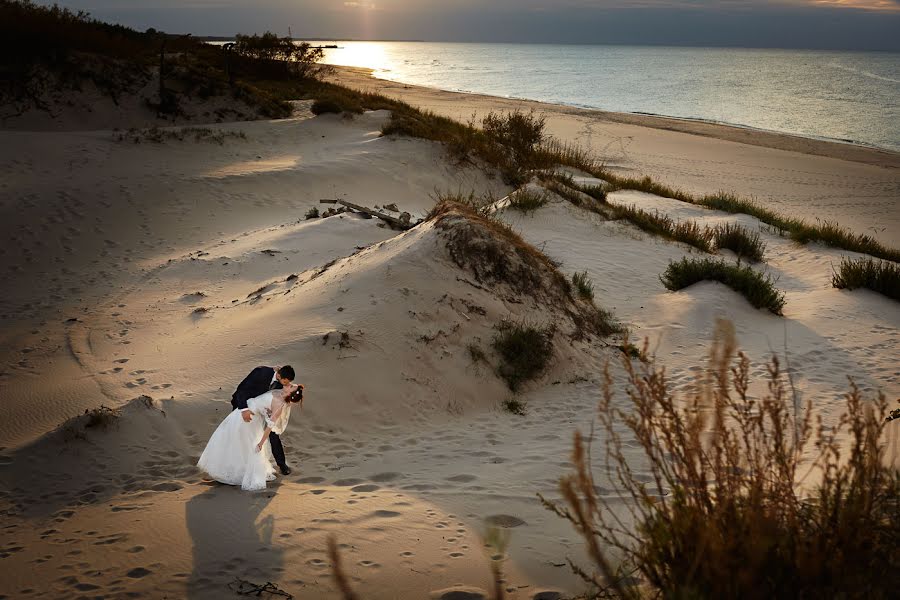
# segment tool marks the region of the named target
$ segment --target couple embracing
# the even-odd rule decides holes
[[[295,376],[293,368],[289,366],[275,367],[256,367],[240,384],[231,399],[233,410],[223,421],[212,435],[198,462],[198,466],[216,481],[231,485],[240,485],[243,490],[251,491],[265,489],[267,481],[275,480],[275,472],[271,461],[273,457],[284,476],[292,472],[287,464],[280,436],[287,426],[292,406],[296,404],[301,408],[303,403],[303,386],[292,383]]]

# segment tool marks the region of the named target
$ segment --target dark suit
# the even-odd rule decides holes
[[[263,394],[271,389],[279,389],[283,387],[277,379],[272,383],[275,370],[270,367],[261,366],[255,368],[238,386],[232,397],[231,403],[234,409],[246,409],[248,400]],[[286,466],[284,450],[279,436],[275,432],[270,432],[269,439],[273,455],[280,468]]]

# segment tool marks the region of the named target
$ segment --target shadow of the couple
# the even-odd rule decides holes
[[[238,487],[210,483],[208,489],[189,500],[186,505],[186,519],[188,532],[192,539],[192,559],[193,569],[188,582],[185,596],[192,599],[221,598],[229,595],[228,586],[236,577],[261,582],[277,580],[283,568],[284,552],[272,544],[275,527],[275,515],[263,514],[277,492],[278,484],[272,485],[266,490],[259,492],[244,492]]]

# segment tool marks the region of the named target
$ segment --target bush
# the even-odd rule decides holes
[[[314,219],[320,217],[320,213],[317,207],[314,206],[309,208],[305,214],[305,219],[308,220]]]
[[[289,37],[279,37],[270,31],[260,35],[236,35],[233,50],[236,54],[264,63],[264,67],[277,70],[282,69],[300,79],[313,79],[331,71],[332,67],[319,63],[324,57],[324,49],[312,46],[309,42],[296,43]]]
[[[707,259],[700,260],[685,258],[680,261],[671,263],[660,278],[665,287],[670,290],[677,291],[704,280],[720,282],[744,296],[755,308],[765,308],[780,316],[785,303],[784,294],[775,288],[772,279],[759,273],[748,266],[733,265],[723,260]]]
[[[763,261],[766,244],[761,240],[758,232],[751,232],[737,224],[727,223],[713,229],[712,233],[715,246],[720,249],[729,249],[737,255],[739,259],[745,259],[755,263]]]
[[[536,154],[544,141],[545,116],[536,116],[533,110],[527,113],[517,110],[510,113],[504,114],[491,112],[483,118],[482,124],[483,130],[490,140],[501,147],[504,152],[508,153],[507,160],[510,168],[521,171],[537,168]]]
[[[579,297],[587,301],[593,301],[594,295],[594,288],[593,283],[589,278],[586,271],[581,273],[574,273],[572,276],[572,283]]]
[[[775,357],[768,364],[768,394],[748,395],[750,360],[737,350],[732,325],[720,322],[700,392],[677,396],[663,368],[651,362],[637,368],[631,360],[623,360],[628,386],[628,405],[615,404],[609,367],[596,417],[605,443],[607,481],[595,481],[590,462],[590,441],[576,431],[573,456],[576,472],[560,480],[564,506],[541,499],[548,508],[570,521],[585,540],[596,574],[578,570],[591,584],[608,586],[605,597],[638,598],[643,596],[670,598],[862,598],[885,599],[896,597],[899,580],[893,566],[900,562],[900,476],[885,455],[885,422],[881,417],[887,406],[884,396],[865,402],[851,379],[845,413],[832,422],[813,427],[811,400],[801,407]],[[639,574],[645,584],[640,592],[621,583],[622,572]],[[648,472],[639,474],[630,460],[633,446],[639,447]],[[615,488],[611,496],[597,494],[597,484]],[[813,468],[819,483],[804,482]],[[625,526],[622,520],[633,520],[635,527]],[[615,563],[611,552],[623,557]]]
[[[553,350],[552,341],[553,329],[539,328],[523,322],[505,320],[496,327],[497,332],[491,344],[501,357],[498,373],[506,382],[510,390],[514,392],[518,391],[524,383],[538,377],[546,368]]]
[[[900,266],[895,263],[867,258],[854,259],[842,258],[840,266],[834,273],[832,279],[833,287],[843,289],[867,288],[900,302]]]

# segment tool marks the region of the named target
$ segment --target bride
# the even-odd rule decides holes
[[[287,426],[292,405],[296,403],[302,408],[303,398],[303,386],[290,385],[282,389],[271,390],[247,401],[248,409],[234,409],[223,421],[212,435],[197,464],[214,480],[230,485],[240,485],[243,490],[252,491],[265,489],[267,481],[275,479],[269,435],[272,431],[281,436]],[[244,420],[241,412],[250,412],[250,421]]]

